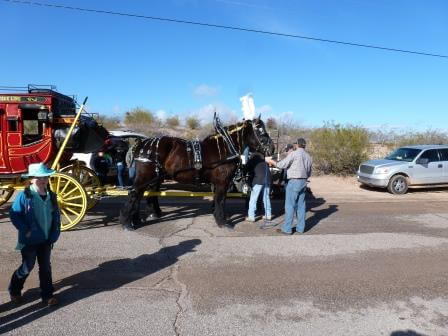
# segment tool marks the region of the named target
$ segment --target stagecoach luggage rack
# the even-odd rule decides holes
[[[57,91],[57,87],[54,85],[47,85],[29,84],[25,87],[21,86],[1,86],[0,84],[0,91],[20,92],[32,94],[33,93],[51,94],[59,98],[70,98],[76,101],[76,96],[74,95],[66,95],[62,94]]]
[[[15,92],[24,92],[24,93],[28,92],[28,87],[24,87],[6,86],[1,86],[0,84],[0,91]]]

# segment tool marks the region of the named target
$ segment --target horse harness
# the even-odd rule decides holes
[[[227,128],[222,125],[221,121],[215,112],[214,119],[214,127],[217,134],[213,137],[215,138],[217,142],[217,146],[219,154],[220,159],[221,159],[221,155],[220,148],[218,141],[219,136],[220,138],[221,136],[223,140],[228,149],[228,150],[230,154],[231,155],[223,160],[224,161],[232,160],[239,156],[239,154],[236,149],[233,141],[231,137]]]
[[[159,147],[160,141],[163,137],[148,138],[143,144],[141,148],[137,152],[138,155],[135,160],[147,163],[155,163],[155,170],[158,180],[163,172],[163,166],[160,161],[159,154]],[[198,184],[200,181],[200,172],[203,167],[203,159],[201,145],[198,139],[187,141],[189,140],[179,139],[184,142],[189,162],[189,166],[186,170],[194,169],[196,173],[195,174],[195,179]]]
[[[200,143],[201,142],[197,139],[189,141],[185,141],[186,143],[186,148],[188,155],[190,163],[190,167],[192,167],[196,170],[198,170],[202,169],[203,164],[202,155],[202,151]],[[193,160],[193,162],[191,162],[191,157]]]
[[[241,129],[244,131],[245,124],[229,131],[226,127],[222,126],[220,119],[215,114],[214,121],[214,126],[217,134],[212,137],[216,139],[220,159],[211,166],[213,166],[239,158],[240,154],[237,150],[234,142],[230,134]],[[137,148],[137,157],[133,160],[149,163],[155,163],[156,180],[160,179],[163,170],[163,166],[160,162],[159,155],[159,145],[163,136],[148,139],[142,143],[141,148]],[[179,139],[184,142],[189,162],[189,167],[174,174],[178,174],[182,171],[194,169],[195,171],[195,181],[199,184],[201,178],[200,173],[204,167],[203,164],[203,158],[201,144],[198,139],[192,140],[187,140]],[[218,141],[221,137],[228,150],[228,156],[222,159],[221,158],[221,150]],[[254,133],[260,147],[263,147],[263,144],[254,128]],[[240,134],[238,133],[238,139],[237,139],[239,150],[241,150],[242,139],[240,139]],[[240,167],[239,166],[240,162],[238,162],[237,171]],[[255,129],[257,125],[253,125]]]
[[[149,163],[155,163],[155,171],[158,176],[162,167],[161,163],[160,165],[158,149],[160,141],[163,137],[157,137],[155,138],[150,138],[143,142],[142,146],[138,152],[138,156],[133,160]],[[153,153],[155,153],[152,159]]]

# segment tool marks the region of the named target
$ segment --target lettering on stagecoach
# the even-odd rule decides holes
[[[43,97],[39,97],[21,96],[4,96],[0,95],[0,102],[20,103],[21,102],[45,102],[47,98]]]

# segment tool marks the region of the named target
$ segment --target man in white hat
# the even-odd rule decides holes
[[[18,243],[16,249],[21,251],[22,259],[22,265],[13,273],[8,290],[9,289],[11,301],[16,304],[20,304],[22,300],[21,292],[25,282],[33,268],[37,259],[39,267],[39,276],[42,302],[46,305],[51,306],[57,304],[57,300],[53,295],[54,289],[52,283],[52,276],[50,259],[52,247],[59,237],[60,233],[60,212],[58,207],[56,195],[48,188],[49,176],[55,173],[55,171],[47,168],[43,163],[35,163],[28,166],[28,174],[24,174],[23,177],[31,178],[31,184],[17,195],[10,210],[10,216],[12,224],[18,229]]]

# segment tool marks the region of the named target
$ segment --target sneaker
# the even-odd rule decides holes
[[[49,306],[54,306],[58,304],[58,300],[54,297],[51,297],[51,298],[43,300],[42,300],[44,304],[44,305]]]
[[[270,221],[271,219],[272,221],[272,216],[262,216],[262,219]]]
[[[17,305],[21,304],[23,301],[23,299],[21,295],[14,295],[10,294],[10,298],[11,302]]]
[[[255,218],[246,217],[245,220],[246,221],[251,222],[255,222],[256,221]]]

